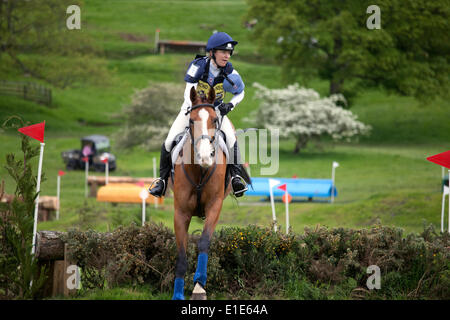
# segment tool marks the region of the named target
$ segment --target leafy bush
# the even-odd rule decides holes
[[[249,226],[245,228],[224,228],[216,232],[211,242],[208,265],[207,292],[214,297],[224,296],[247,299],[257,297],[271,298],[284,297],[296,299],[446,299],[450,298],[449,286],[450,280],[449,263],[450,259],[449,234],[436,234],[432,227],[425,228],[422,234],[413,234],[403,237],[401,229],[377,225],[369,229],[355,230],[339,228],[330,230],[324,227],[306,228],[304,235],[274,233],[272,229]],[[173,286],[176,249],[174,233],[161,224],[150,223],[142,227],[134,226],[116,229],[113,233],[105,234],[71,230],[64,239],[70,246],[73,258],[83,270],[82,284],[84,288],[129,285],[147,285],[157,292],[171,292]],[[196,266],[198,236],[191,236],[188,245],[188,270],[186,276],[186,293],[193,289],[192,281]],[[366,284],[369,275],[365,272],[370,265],[377,265],[381,270],[381,290],[368,290]]]
[[[125,126],[119,130],[115,136],[117,146],[123,149],[130,148],[134,146],[141,146],[148,150],[159,148],[166,137],[171,125],[179,111],[183,100],[183,86],[166,83],[152,83],[147,87],[134,93],[131,104],[124,108],[121,113],[115,116],[125,122]]]

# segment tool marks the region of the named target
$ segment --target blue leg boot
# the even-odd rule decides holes
[[[177,278],[175,279],[174,288],[174,293],[172,299],[173,300],[184,300],[184,279],[182,278]]]
[[[207,270],[208,254],[206,253],[200,253],[198,256],[198,260],[196,272],[194,275],[194,285],[197,281],[202,287],[205,287],[206,283],[207,275]]]

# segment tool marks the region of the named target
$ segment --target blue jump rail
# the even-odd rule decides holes
[[[337,191],[335,187],[333,188],[332,179],[309,179],[287,178],[272,178],[280,181],[280,184],[272,188],[274,197],[280,197],[284,195],[284,191],[276,188],[281,185],[286,184],[288,193],[293,197],[324,198],[330,198],[332,190],[334,189],[334,197],[337,197]],[[251,177],[253,189],[249,185],[249,190],[244,194],[247,196],[270,196],[269,178],[257,177]]]

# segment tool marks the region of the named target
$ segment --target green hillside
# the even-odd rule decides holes
[[[45,84],[53,90],[54,104],[48,107],[14,97],[0,95],[0,122],[13,115],[18,115],[31,123],[46,121],[46,141],[44,167],[47,179],[42,185],[42,195],[56,194],[56,177],[58,169],[64,169],[60,154],[64,150],[78,147],[80,136],[94,133],[112,135],[123,123],[113,116],[129,103],[134,91],[158,82],[182,83],[186,67],[193,58],[193,54],[154,54],[154,35],[157,28],[161,29],[160,38],[165,39],[205,41],[213,30],[224,30],[240,42],[231,61],[246,83],[246,98],[229,116],[237,129],[250,126],[242,119],[258,107],[258,101],[254,99],[253,81],[271,88],[284,87],[281,68],[272,57],[260,54],[243,22],[246,6],[245,1],[109,1],[91,0],[82,4],[82,32],[91,37],[103,52],[97,58],[106,64],[110,75],[105,83],[94,85],[88,83],[62,89]],[[292,155],[294,143],[288,140],[281,142],[279,177],[330,178],[332,161],[340,162],[336,178],[339,195],[334,204],[301,202],[291,204],[291,225],[294,231],[302,233],[305,226],[323,225],[345,227],[368,227],[380,218],[382,223],[399,226],[409,232],[422,230],[423,220],[440,227],[441,168],[424,160],[427,156],[447,150],[450,127],[450,109],[447,101],[420,102],[412,98],[389,95],[380,90],[372,89],[363,92],[356,98],[351,110],[358,115],[360,120],[374,127],[372,134],[353,143],[335,143],[326,139],[319,143],[312,142],[300,155]],[[63,178],[61,220],[39,224],[39,229],[66,229],[79,225],[81,207],[92,213],[89,226],[103,231],[123,223],[139,220],[139,205],[121,205],[114,207],[108,204],[98,203],[93,199],[84,200],[83,172],[71,172]],[[238,201],[228,198],[224,206],[219,226],[257,224],[266,226],[271,223],[270,205],[248,197]],[[129,175],[139,177],[152,175],[152,157],[159,159],[159,151],[147,152],[138,148],[125,151],[116,150],[112,139],[113,151],[118,157],[118,170],[112,175]],[[19,137],[13,132],[3,132],[0,136],[0,160],[3,165],[6,153],[19,151]],[[151,219],[172,227],[172,201],[168,198],[166,204],[157,210],[150,209]],[[322,94],[327,93],[328,83],[317,79],[301,84],[315,89]],[[3,66],[3,73],[8,80],[32,80],[13,70]],[[0,169],[0,177],[6,181],[6,192],[12,193],[15,187],[2,165]],[[284,207],[281,203],[277,205],[279,223],[284,224]],[[251,166],[252,175],[259,176],[259,164]],[[201,221],[195,221],[190,231],[201,228]],[[51,57],[41,56],[43,64]]]

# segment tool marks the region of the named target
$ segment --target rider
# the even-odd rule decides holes
[[[200,95],[207,95],[211,86],[217,95],[214,104],[222,117],[222,124],[221,128],[226,137],[226,143],[233,160],[228,162],[232,185],[233,193],[236,197],[242,196],[248,189],[244,179],[240,176],[241,170],[239,163],[239,151],[234,130],[230,121],[226,115],[244,98],[244,84],[239,74],[228,61],[232,54],[235,46],[238,42],[233,40],[226,32],[216,32],[209,39],[207,43],[206,50],[209,56],[197,57],[190,63],[184,79],[186,83],[184,95],[184,100],[180,112],[173,124],[166,139],[161,148],[160,163],[160,176],[155,183],[155,186],[148,191],[154,196],[161,198],[165,193],[172,166],[170,153],[176,136],[184,131],[189,125],[189,115],[187,114],[188,108],[192,106],[190,99],[190,91],[193,86]],[[226,92],[230,92],[234,95],[228,104],[223,101]]]

